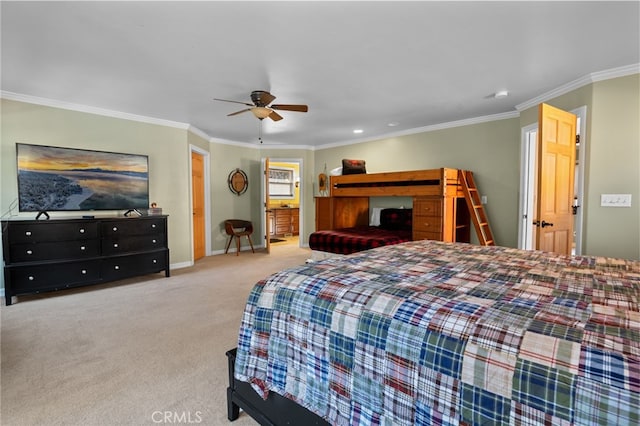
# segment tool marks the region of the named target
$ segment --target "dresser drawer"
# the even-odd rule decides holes
[[[164,233],[165,231],[164,227],[165,221],[163,218],[142,219],[138,218],[134,220],[130,220],[126,219],[114,221],[102,221],[101,226],[101,235],[104,237],[115,236],[148,235],[146,234]]]
[[[112,255],[123,254],[128,252],[145,251],[153,250],[162,248],[166,246],[166,239],[164,234],[158,234],[154,235],[121,236],[121,238],[109,238],[102,240],[102,255]]]
[[[434,198],[424,198],[416,197],[413,202],[413,211],[414,215],[421,216],[442,216],[442,200]]]
[[[12,243],[21,243],[44,242],[55,241],[55,242],[79,239],[90,239],[98,237],[98,223],[87,221],[88,222],[81,221],[58,223],[48,221],[40,223],[35,222],[27,223],[12,223],[8,230],[9,233],[8,238]]]
[[[24,293],[66,288],[82,283],[99,281],[100,277],[100,260],[92,260],[90,261],[63,263],[44,265],[17,267],[13,267],[9,268],[10,283],[12,294]]]
[[[440,232],[436,232],[416,231],[414,228],[413,235],[413,240],[433,240],[442,241],[442,235]]]
[[[442,233],[442,218],[433,216],[419,216],[414,218],[413,225],[413,230],[421,232],[433,232]]]
[[[102,265],[102,270],[101,275],[104,280],[110,281],[129,277],[139,275],[159,272],[168,268],[166,259],[167,257],[167,250],[160,250],[155,252],[136,255],[109,258],[105,259]]]
[[[9,258],[11,263],[30,262],[47,260],[70,259],[79,259],[99,256],[100,252],[100,244],[98,239],[86,240],[35,243],[15,244],[11,245],[9,251]]]

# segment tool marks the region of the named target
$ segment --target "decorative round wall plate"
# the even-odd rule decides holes
[[[229,189],[235,194],[239,196],[248,190],[248,178],[245,172],[238,168],[237,168],[231,172],[228,177],[228,181]]]

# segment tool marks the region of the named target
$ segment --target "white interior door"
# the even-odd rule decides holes
[[[521,166],[518,248],[530,250],[534,248],[535,235],[534,216],[536,184],[536,174],[537,142],[538,122],[523,128],[521,134]],[[582,254],[584,209],[584,167],[586,163],[586,118],[587,110],[585,105],[570,112],[577,116],[577,125],[576,130],[581,142],[576,146],[575,185],[575,197],[576,213],[574,217],[574,254],[578,255]]]

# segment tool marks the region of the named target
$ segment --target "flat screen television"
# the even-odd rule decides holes
[[[108,210],[129,210],[148,209],[149,203],[148,156],[144,155],[16,143],[17,160],[19,212],[81,211]]]

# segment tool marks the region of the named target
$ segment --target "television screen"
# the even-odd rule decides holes
[[[19,210],[23,212],[99,210],[147,209],[149,205],[148,182],[148,157],[144,155],[45,146],[16,143],[17,161]]]

